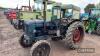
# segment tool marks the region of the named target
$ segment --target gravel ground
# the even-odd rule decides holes
[[[30,56],[30,48],[26,48],[28,49],[22,48],[19,44],[18,39],[19,39],[22,33],[20,30],[15,30],[13,27],[5,17],[6,16],[2,15],[3,13],[2,11],[0,14],[1,15],[3,16],[0,16],[0,56]],[[50,56],[100,56],[100,47],[99,49],[100,45],[100,42],[99,44],[100,40],[100,36],[94,35],[95,34],[92,35],[86,34],[84,40],[83,45],[82,43],[82,48],[94,48],[95,50],[95,52],[91,53],[78,53],[77,50],[69,50],[69,49],[65,47],[64,41],[59,41],[55,42],[50,40],[49,41],[51,44],[51,51]]]

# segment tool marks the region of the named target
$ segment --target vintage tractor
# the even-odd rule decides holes
[[[86,32],[91,33],[98,33],[96,34],[100,35],[100,8],[91,8],[89,13],[88,14],[87,19],[85,21],[83,16],[83,20],[85,24],[84,23],[86,30],[85,28]]]
[[[46,40],[50,39],[54,40],[52,41],[64,40],[67,47],[69,47],[71,49],[75,49],[79,48],[82,42],[83,42],[84,36],[84,29],[83,25],[80,21],[79,19],[74,19],[74,16],[75,18],[78,14],[75,16],[76,15],[72,13],[72,11],[76,13],[79,9],[76,10],[76,9],[77,8],[72,6],[68,9],[65,4],[64,6],[62,5],[57,5],[53,6],[52,13],[51,21],[46,21],[47,18],[46,17],[47,13],[46,15],[47,9],[47,5],[50,4],[54,3],[54,2],[46,0],[33,0],[37,3],[41,3],[42,6],[43,4],[43,19],[31,20],[24,22],[24,33],[21,37],[19,41],[21,46],[25,48],[30,47],[32,47],[30,52],[31,56],[49,56],[50,50],[50,43]],[[72,7],[73,9],[70,8]],[[77,11],[74,11],[75,10]]]
[[[16,10],[17,12],[17,18],[14,23],[15,30],[16,29],[23,29],[24,26],[23,25],[24,21],[33,20],[36,18],[36,15],[40,15],[40,12],[33,12],[31,8],[32,7],[26,6],[22,6],[21,9]]]

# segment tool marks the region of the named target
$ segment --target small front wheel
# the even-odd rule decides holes
[[[49,56],[50,50],[50,46],[48,42],[44,40],[39,40],[41,41],[36,42],[31,49],[30,53],[31,55],[32,56]]]

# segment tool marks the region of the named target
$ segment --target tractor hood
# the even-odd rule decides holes
[[[41,26],[44,21],[42,20],[27,20],[29,21],[25,21],[23,22],[27,25],[31,25],[32,23],[32,25],[35,24],[36,26],[40,26],[37,24],[41,24]]]
[[[45,21],[42,20],[29,20],[24,22],[24,27],[25,29],[24,30],[26,34],[32,36],[30,35],[34,35],[35,32],[39,30],[40,32],[42,30],[43,26],[43,22]],[[41,29],[37,29],[40,28],[41,28]]]

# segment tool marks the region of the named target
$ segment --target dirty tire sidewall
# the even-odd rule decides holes
[[[84,35],[84,27],[82,23],[78,21],[73,23],[68,27],[68,29],[66,35],[65,42],[66,46],[70,49],[75,49],[80,48],[82,41],[83,43]],[[82,37],[81,41],[78,43],[74,43],[73,38],[73,33],[74,35],[73,31],[78,27],[81,27],[82,29],[81,35]]]
[[[39,40],[41,41],[37,41],[32,47],[30,51],[30,55],[33,56],[39,56],[37,54],[38,52],[42,52],[43,54],[40,56],[49,56],[50,52],[50,43],[47,42],[49,41],[43,40]]]

